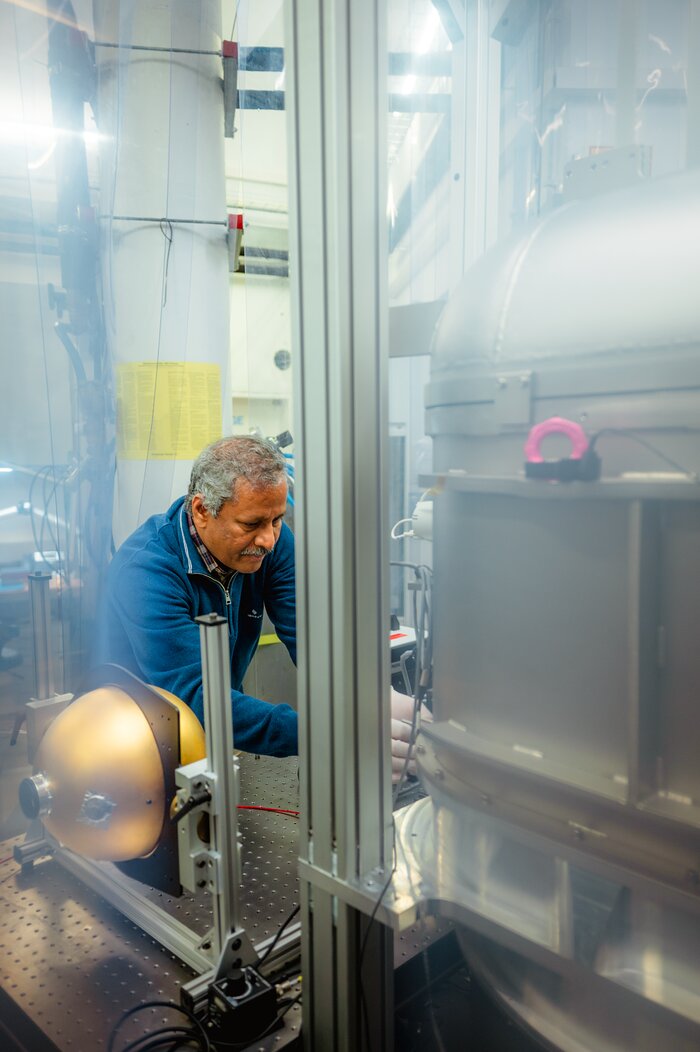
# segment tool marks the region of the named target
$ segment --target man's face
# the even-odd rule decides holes
[[[252,487],[246,480],[240,479],[236,482],[233,499],[226,500],[215,518],[204,507],[201,496],[195,495],[192,499],[191,512],[195,527],[208,550],[224,565],[241,573],[254,573],[261,567],[264,557],[272,551],[280,533],[287,502],[287,482],[281,481],[275,485],[258,488]]]

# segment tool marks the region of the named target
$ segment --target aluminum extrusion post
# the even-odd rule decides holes
[[[230,655],[228,639],[228,624],[225,618],[213,613],[196,618],[200,628],[204,701],[204,714],[208,764],[208,780],[213,797],[210,807],[210,835],[211,851],[217,859],[214,895],[215,933],[218,941],[218,951],[224,950],[228,936],[239,927],[240,910],[239,881],[237,850],[237,781],[233,758],[233,737],[230,683]]]
[[[50,607],[49,584],[52,574],[44,572],[29,574],[30,601],[32,618],[35,683],[34,699],[45,700],[53,697],[54,691],[52,669],[50,635]]]
[[[296,0],[287,5],[286,82],[290,166],[290,245],[295,385],[295,464],[303,500],[296,506],[297,599],[301,805],[300,842],[304,1040],[308,1050],[347,1052],[371,1047],[373,1052],[393,1048],[392,935],[376,917],[376,906],[392,870],[392,823],[390,781],[387,506],[388,400],[388,254],[386,164],[387,61],[385,0],[359,4],[346,0]]]

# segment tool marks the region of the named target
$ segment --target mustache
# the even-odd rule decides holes
[[[265,556],[273,551],[273,548],[268,549],[264,547],[249,547],[244,550],[241,554],[243,556]]]

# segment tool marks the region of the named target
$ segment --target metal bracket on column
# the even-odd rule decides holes
[[[25,715],[27,726],[27,752],[29,764],[33,763],[35,754],[40,742],[49,726],[57,716],[61,714],[73,699],[74,695],[70,693],[64,694],[55,694],[52,698],[38,699],[33,698],[25,704]]]
[[[32,619],[35,680],[34,698],[41,700],[52,697],[54,692],[53,685],[51,651],[49,583],[52,577],[51,573],[38,572],[28,575]]]
[[[222,43],[224,107],[224,126],[226,138],[233,138],[235,131],[234,126],[237,98],[238,48],[237,42],[225,40]]]
[[[23,874],[32,867],[35,861],[53,854],[56,846],[47,836],[43,824],[40,820],[35,820],[30,825],[22,843],[13,846],[13,858],[21,867]]]
[[[210,970],[197,977],[181,987],[180,995],[182,1004],[195,1014],[204,1007],[208,999],[209,989],[214,982],[238,969],[248,966],[255,966],[258,960],[258,955],[244,929],[238,929],[229,934],[217,965]]]
[[[52,573],[39,572],[28,575],[32,621],[35,682],[34,696],[25,704],[24,715],[18,719],[13,736],[12,744],[14,744],[22,722],[27,721],[27,752],[29,763],[33,763],[34,755],[41,739],[49,725],[74,698],[71,693],[57,694],[54,690],[52,669],[51,620],[49,587]]]

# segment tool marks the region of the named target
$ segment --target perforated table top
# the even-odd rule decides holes
[[[13,1007],[12,1018],[25,1024],[23,1047],[40,1052],[103,1052],[110,1032],[122,1013],[135,1005],[157,1000],[179,1002],[179,988],[195,976],[191,970],[50,857],[41,860],[24,876],[12,858],[12,845],[22,841],[20,837],[0,844],[0,991],[0,1039],[4,1012]],[[295,818],[266,811],[245,810],[238,813],[242,843],[242,921],[254,945],[272,937],[298,901],[298,824]],[[241,804],[298,809],[297,761],[241,755]],[[138,885],[148,898],[202,936],[212,925],[211,901],[205,893],[174,898]],[[450,928],[447,923],[430,918],[395,937],[395,965],[400,967]],[[185,1020],[159,1008],[147,1008],[124,1023],[116,1049],[168,1023],[181,1023]],[[280,1049],[298,1036],[302,1009],[297,1004],[286,1013],[283,1027],[249,1048],[256,1050]]]
[[[14,1032],[24,1046],[42,1052],[102,1052],[115,1023],[126,1009],[154,1000],[179,1001],[179,987],[194,977],[193,972],[50,857],[37,863],[24,875],[12,858],[12,846],[22,838],[0,844],[0,987],[5,995],[0,1019],[15,1019]],[[243,870],[242,903],[243,923],[255,945],[274,934],[298,900],[297,859],[297,820],[289,816],[249,810],[240,812]],[[241,766],[241,803],[297,809],[297,761],[243,756]],[[148,897],[199,934],[204,934],[212,924],[209,896],[185,894],[178,899],[149,890]],[[160,1008],[148,1008],[123,1024],[117,1048],[168,1023],[183,1024],[183,1018]],[[302,1010],[297,1004],[286,1013],[283,1027],[250,1048],[268,1050],[283,1047],[298,1034]]]

